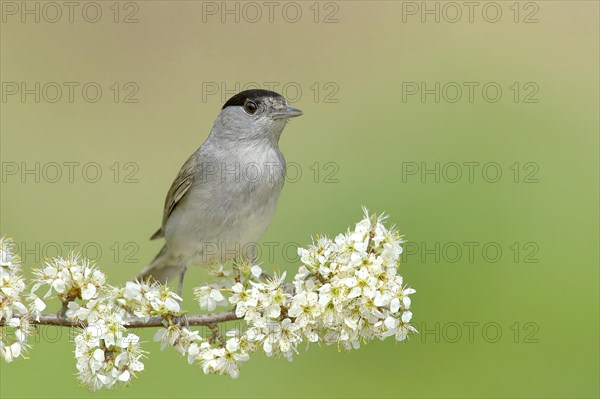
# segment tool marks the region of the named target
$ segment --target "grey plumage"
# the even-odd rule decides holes
[[[252,90],[239,93],[227,102],[218,116],[208,137],[199,149],[185,162],[174,181],[166,197],[161,226],[150,239],[165,238],[165,245],[156,257],[136,278],[143,279],[150,277],[164,283],[193,264],[202,265],[225,262],[240,257],[253,258],[255,246],[269,225],[275,211],[285,175],[285,160],[278,146],[280,136],[289,118],[303,114],[299,110],[289,107],[282,95],[264,90]]]

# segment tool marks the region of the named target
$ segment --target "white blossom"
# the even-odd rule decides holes
[[[40,288],[44,287],[48,289],[42,298],[47,298],[56,293],[64,304],[77,299],[88,300],[97,299],[106,282],[105,275],[86,259],[75,253],[71,253],[67,258],[57,257],[46,261],[44,268],[34,270],[34,283],[31,293],[35,294]]]
[[[201,309],[211,311],[215,310],[217,306],[224,306],[227,302],[225,298],[218,287],[215,287],[211,285],[206,285],[197,288],[193,291],[199,303]]]
[[[373,218],[365,210],[365,217],[355,225],[354,229],[339,235],[333,240],[321,236],[307,248],[299,248],[298,252],[303,263],[294,278],[294,293],[289,292],[282,277],[276,277],[266,282],[260,281],[258,276],[249,274],[247,284],[237,283],[231,288],[229,302],[236,305],[236,315],[245,319],[249,326],[244,336],[250,341],[260,344],[267,355],[272,356],[284,355],[289,360],[301,341],[337,344],[347,349],[357,349],[362,340],[383,339],[392,335],[399,341],[405,340],[408,334],[417,331],[410,324],[412,314],[409,310],[411,303],[409,295],[415,292],[413,288],[404,287],[402,277],[397,273],[402,247],[402,238],[394,228],[388,229],[383,225],[384,217]]]
[[[249,359],[249,354],[244,350],[239,338],[234,337],[227,340],[226,345],[217,348],[211,347],[208,342],[204,342],[198,347],[193,347],[193,354],[195,352],[205,374],[227,374],[234,378],[239,377],[239,367],[240,363]]]
[[[134,334],[127,334],[122,318],[118,314],[107,313],[102,317],[92,322],[75,337],[75,356],[77,361],[78,379],[88,386],[92,390],[97,390],[101,388],[110,388],[119,383],[126,384],[130,383],[132,378],[137,376],[137,373],[143,370],[144,366],[141,359],[145,356],[139,344],[139,337]]]
[[[7,320],[12,318],[13,315],[20,316],[24,315],[28,312],[22,302],[22,294],[25,289],[25,282],[21,274],[21,261],[15,251],[14,242],[10,239],[1,236],[0,241],[0,317]]]
[[[126,283],[125,288],[121,290],[113,289],[113,300],[120,306],[127,309],[136,316],[147,319],[152,316],[160,315],[164,318],[169,319],[182,315],[180,303],[182,298],[173,291],[168,286],[155,282],[150,283],[141,281],[130,282]]]
[[[5,320],[5,325],[0,332],[1,337],[0,342],[0,356],[9,363],[18,358],[21,357],[25,358],[29,347],[27,340],[32,333],[32,329],[28,317],[14,317]]]
[[[21,274],[21,261],[15,251],[14,242],[10,239],[1,236],[0,241],[0,320],[4,321],[7,326],[0,328],[0,355],[5,361],[10,362],[20,357],[25,357],[28,348],[27,339],[32,331],[28,317],[28,309],[23,303],[23,293],[26,287],[25,282]]]
[[[193,331],[186,327],[179,324],[172,324],[166,327],[162,327],[158,329],[154,336],[154,341],[161,342],[161,351],[168,346],[173,346],[178,353],[183,354],[188,353],[189,347],[194,343],[202,342],[202,339],[199,335],[199,331]]]

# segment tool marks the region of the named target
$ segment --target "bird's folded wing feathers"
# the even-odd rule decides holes
[[[171,186],[166,198],[165,203],[161,228],[160,228],[149,238],[152,240],[160,238],[164,236],[165,225],[169,217],[177,205],[189,189],[194,181],[194,171],[197,164],[195,154],[194,154],[185,162]]]

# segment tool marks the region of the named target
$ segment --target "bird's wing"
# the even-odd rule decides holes
[[[187,192],[191,186],[194,180],[194,171],[197,164],[195,155],[192,155],[183,165],[171,186],[166,197],[161,227],[149,238],[152,240],[160,238],[164,236],[165,225],[169,217],[177,205]]]

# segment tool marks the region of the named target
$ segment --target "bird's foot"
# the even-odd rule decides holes
[[[174,322],[179,325],[182,326],[184,326],[189,329],[190,325],[189,326],[189,321],[186,315],[184,314],[175,318],[174,317]]]

